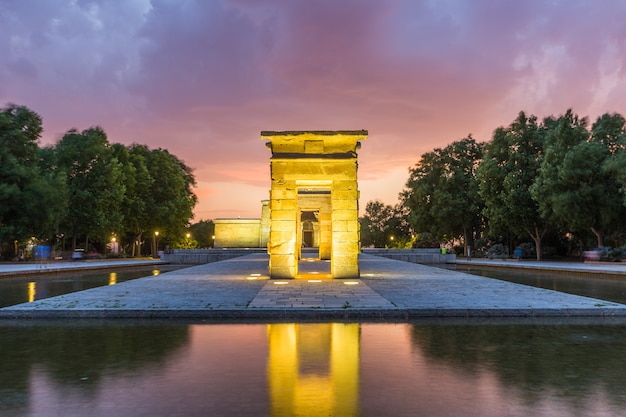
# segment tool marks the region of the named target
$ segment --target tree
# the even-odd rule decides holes
[[[120,232],[124,242],[130,242],[130,256],[140,255],[140,247],[144,230],[142,226],[149,223],[150,219],[147,209],[150,199],[150,194],[154,181],[147,168],[145,155],[150,151],[144,145],[133,145],[129,147],[119,144],[114,144],[111,149],[114,155],[122,165],[122,174],[124,178],[125,192],[120,207],[121,214],[123,218],[122,226]]]
[[[478,182],[474,173],[482,158],[484,144],[478,143],[469,135],[467,138],[454,142],[446,147],[424,154],[418,164],[409,171],[409,178],[401,195],[403,203],[410,211],[409,222],[412,229],[418,232],[431,232],[438,240],[461,238],[465,246],[465,252],[473,239],[480,233],[483,221],[481,214],[483,202],[478,192]]]
[[[547,119],[544,123],[546,127],[546,149],[545,156],[541,164],[537,180],[531,189],[534,199],[539,203],[541,214],[545,219],[573,232],[583,233],[589,229],[595,235],[598,247],[604,246],[604,233],[623,218],[622,202],[619,196],[619,184],[605,171],[601,169],[612,154],[615,143],[610,132],[614,131],[616,119],[611,117],[600,117],[592,128],[593,135],[586,128],[586,118],[580,119],[569,110],[557,120]]]
[[[53,232],[54,219],[63,208],[64,185],[54,173],[49,171],[41,164],[38,143],[42,130],[42,121],[39,115],[25,107],[11,104],[0,111],[0,241],[3,245],[0,251],[7,255],[17,256],[17,245],[29,238],[48,239]]]
[[[184,233],[184,229],[189,225],[189,219],[193,218],[193,208],[197,202],[197,198],[191,189],[196,185],[194,176],[191,169],[175,156],[171,154],[166,150],[160,148],[151,151],[148,155],[147,162],[147,168],[154,180],[151,192],[153,206],[147,209],[151,212],[156,223],[165,233],[173,239],[179,238]]]
[[[68,186],[69,208],[63,224],[68,235],[72,237],[72,248],[76,249],[76,238],[85,238],[85,250],[89,249],[89,243],[90,237],[100,243],[105,243],[112,234],[120,230],[122,222],[120,207],[125,191],[121,165],[113,154],[105,132],[99,127],[95,127],[79,132],[75,129],[69,130],[56,145],[56,156],[59,169],[64,172]]]
[[[543,153],[543,139],[535,116],[528,117],[521,111],[518,116],[509,127],[496,129],[492,141],[485,146],[485,153],[476,174],[479,184],[479,192],[485,203],[483,213],[487,222],[490,234],[494,236],[506,234],[510,231],[518,235],[529,235],[535,243],[537,261],[541,259],[542,241],[548,229],[548,225],[541,217],[538,203],[533,199],[530,189],[535,180]]]
[[[361,227],[361,242],[362,246],[386,247],[391,246],[397,247],[407,243],[410,239],[410,232],[405,217],[401,211],[402,207],[398,205],[394,207],[390,205],[386,205],[378,200],[367,202],[364,215],[359,219]]]
[[[190,225],[189,229],[192,236],[197,242],[198,247],[203,248],[208,248],[214,246],[214,236],[215,232],[214,223],[212,220],[202,220],[198,222]]]
[[[57,169],[56,161],[53,147],[39,148],[39,173],[41,181],[36,182],[39,189],[37,193],[41,198],[34,203],[40,205],[39,209],[42,216],[37,219],[33,219],[33,226],[40,231],[39,236],[43,236],[59,238],[60,225],[66,215],[69,203],[68,198],[68,188],[63,172]],[[45,210],[40,209],[45,206]]]
[[[621,196],[623,205],[626,206],[626,149],[623,148],[618,150],[605,161],[603,168],[604,172],[605,172],[612,176],[619,185],[619,193]],[[624,142],[624,146],[626,146],[626,139]]]
[[[603,171],[611,176],[616,182],[619,188],[619,193],[623,199],[623,205],[626,206],[626,120],[620,114],[603,114],[594,125],[592,129],[592,134],[595,140],[605,143],[611,151],[611,155],[605,161],[603,167]]]
[[[128,161],[135,167],[128,172],[134,177],[129,183],[130,190],[123,203],[126,216],[124,230],[132,233],[134,245],[140,245],[146,232],[151,236],[158,231],[162,242],[176,242],[183,238],[190,220],[193,216],[192,210],[198,200],[191,188],[195,185],[195,179],[191,169],[176,157],[166,150],[160,149],[151,150],[147,146],[134,144],[129,149]],[[136,248],[133,247],[133,256]]]

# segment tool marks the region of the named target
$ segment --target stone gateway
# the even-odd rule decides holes
[[[298,262],[302,255],[302,248],[317,248],[319,260],[330,260],[330,271],[333,278],[359,278],[358,256],[360,251],[360,235],[358,218],[357,151],[360,147],[360,141],[367,139],[368,132],[364,130],[352,131],[285,131],[281,132],[263,131],[261,135],[272,154],[270,159],[271,185],[269,205],[270,220],[268,250],[270,256],[269,273],[272,278],[295,278],[298,273]]]

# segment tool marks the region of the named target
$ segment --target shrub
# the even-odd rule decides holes
[[[488,249],[487,253],[487,257],[490,259],[505,259],[508,257],[508,253],[507,249],[504,245],[500,244],[494,244]]]

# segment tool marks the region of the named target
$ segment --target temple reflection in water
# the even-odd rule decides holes
[[[272,416],[297,415],[301,416],[336,415],[347,416],[358,415],[360,326],[356,324],[330,323],[326,324],[268,324],[268,335],[269,351],[267,372]]]

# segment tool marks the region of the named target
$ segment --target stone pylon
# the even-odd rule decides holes
[[[282,132],[262,131],[261,135],[271,152],[271,187],[268,207],[270,214],[270,234],[268,248],[270,258],[269,271],[272,278],[295,278],[298,272],[298,262],[305,247],[318,248],[319,259],[330,260],[332,278],[355,278],[359,277],[358,255],[360,251],[360,235],[358,217],[357,153],[361,141],[367,139],[368,131],[354,131],[288,131]]]

